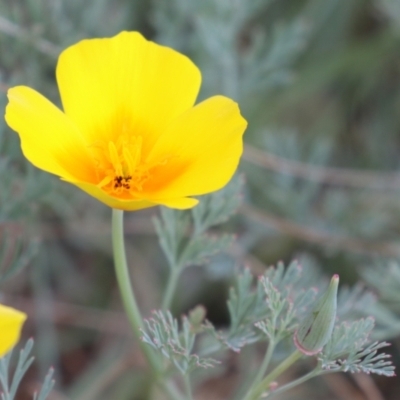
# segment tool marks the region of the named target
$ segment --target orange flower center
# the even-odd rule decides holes
[[[134,195],[143,190],[143,186],[151,177],[151,170],[155,167],[161,165],[165,165],[171,157],[169,156],[165,157],[160,161],[153,164],[149,164],[143,161],[142,146],[143,141],[141,136],[134,136],[120,135],[116,141],[100,142],[90,146],[93,152],[96,163],[97,186],[111,195],[118,196]]]
[[[142,136],[137,136],[129,137],[121,135],[116,142],[112,141],[97,143],[91,146],[94,156],[96,162],[97,186],[112,195],[120,195],[129,192],[143,191],[143,184],[149,179],[150,175],[149,171],[150,166],[142,162]]]

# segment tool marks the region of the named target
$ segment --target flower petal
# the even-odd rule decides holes
[[[12,308],[0,305],[0,358],[2,357],[15,346],[19,339],[21,330],[23,324],[26,319],[26,314]]]
[[[9,126],[19,134],[23,153],[28,160],[37,167],[46,171],[64,177],[90,181],[93,177],[94,169],[91,158],[88,152],[88,147],[79,131],[63,112],[39,93],[29,87],[17,86],[8,91],[9,102],[7,106],[5,118]]]
[[[171,120],[193,106],[200,86],[201,76],[197,67],[185,56],[169,48],[147,41],[139,32],[123,32],[112,38],[84,40],[66,49],[60,56],[57,68],[57,78],[64,109],[67,115],[95,142],[102,134],[104,140],[115,134],[120,134],[125,131],[132,134],[143,136],[145,153],[150,148],[159,134]]]
[[[70,181],[69,182],[75,185],[93,197],[112,208],[128,211],[134,211],[159,205],[164,205],[171,208],[182,209],[193,208],[198,202],[198,200],[189,198],[183,198],[163,200],[153,200],[139,199],[135,200],[125,199],[120,199],[109,195],[97,186],[92,184]]]
[[[193,198],[187,197],[183,197],[181,198],[172,199],[164,200],[151,200],[153,201],[159,205],[162,205],[170,208],[179,209],[187,209],[192,208],[198,204],[199,200]]]
[[[170,161],[154,170],[153,177],[145,185],[146,198],[175,198],[205,194],[222,188],[231,178],[237,167],[243,150],[242,135],[247,125],[246,121],[241,115],[237,104],[228,98],[221,96],[216,96],[202,102],[173,121],[156,143],[149,155],[147,161],[150,165],[171,155]]]

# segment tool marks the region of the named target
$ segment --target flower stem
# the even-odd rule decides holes
[[[123,228],[123,211],[119,210],[113,209],[112,214],[112,238],[114,261],[117,279],[119,287],[125,310],[132,328],[133,333],[138,342],[141,349],[148,362],[157,382],[165,391],[172,400],[185,400],[172,381],[166,381],[162,376],[162,367],[152,349],[141,340],[140,331],[144,326],[143,322],[134,294],[130,279],[125,250]]]
[[[296,350],[284,360],[272,371],[257,385],[251,390],[248,396],[246,396],[246,400],[257,400],[260,398],[264,391],[268,390],[270,384],[293,364],[299,359],[301,358],[303,354],[300,351]]]
[[[177,285],[180,274],[180,268],[174,267],[176,268],[172,268],[168,278],[167,286],[163,297],[162,306],[162,310],[164,311],[169,310],[172,304],[173,298]]]
[[[188,374],[185,374],[184,377],[184,382],[187,398],[187,400],[193,400],[192,390],[191,385],[190,378]]]
[[[114,209],[112,211],[112,239],[114,259],[117,280],[119,287],[125,310],[132,328],[133,333],[154,374],[159,375],[161,369],[158,360],[150,347],[143,342],[140,337],[140,330],[144,326],[140,312],[136,301],[131,283],[126,259],[125,250],[123,228],[123,211]]]

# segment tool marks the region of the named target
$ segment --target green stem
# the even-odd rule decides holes
[[[164,382],[160,382],[160,384],[164,389],[167,393],[170,399],[173,400],[187,400],[186,398],[182,396],[182,394],[178,391],[176,387],[172,381],[162,381]]]
[[[320,367],[316,367],[315,369],[311,371],[307,374],[285,385],[284,385],[273,391],[268,395],[268,398],[271,398],[278,394],[282,393],[295,387],[318,375],[321,371]]]
[[[176,290],[177,285],[180,274],[180,268],[174,267],[171,270],[168,280],[167,285],[167,287],[164,294],[162,304],[162,310],[165,311],[171,308],[173,297]]]
[[[188,374],[185,374],[184,377],[184,382],[187,398],[187,400],[193,400],[192,390],[191,385],[190,378]]]
[[[244,398],[244,400],[249,400],[252,393],[253,389],[257,386],[264,376],[270,363],[276,345],[274,340],[271,340],[268,345],[268,347],[263,361],[260,367],[256,376],[252,382],[247,393],[246,394]]]
[[[160,371],[160,366],[158,360],[150,347],[143,342],[142,343],[140,331],[144,327],[142,319],[134,294],[130,279],[125,253],[123,226],[123,211],[119,210],[113,209],[112,214],[112,237],[114,260],[116,275],[119,287],[125,310],[132,328],[133,333],[139,344],[141,349],[147,360],[153,372],[158,375]]]
[[[264,376],[266,372],[272,357],[273,353],[275,349],[275,345],[274,341],[271,341],[268,346],[267,351],[262,364],[252,386],[257,384],[261,381]]]
[[[247,396],[246,400],[257,400],[260,398],[264,391],[268,390],[268,389],[272,382],[278,377],[300,358],[304,355],[299,351],[297,350],[294,352],[284,360],[270,373],[257,385],[251,391],[249,396]]]
[[[119,287],[125,310],[132,328],[133,333],[138,342],[141,349],[159,385],[161,385],[172,400],[185,400],[177,389],[172,381],[165,381],[162,377],[162,367],[158,359],[152,349],[141,340],[140,330],[144,328],[143,321],[134,294],[130,279],[128,266],[126,260],[123,227],[123,211],[119,210],[113,209],[112,214],[112,239],[114,259],[117,280]]]

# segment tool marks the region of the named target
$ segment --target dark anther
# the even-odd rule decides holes
[[[130,185],[128,183],[132,180],[132,176],[128,175],[130,176],[123,177],[125,176],[116,176],[114,179],[114,187],[115,189],[120,188],[122,187],[126,189],[130,189]]]

